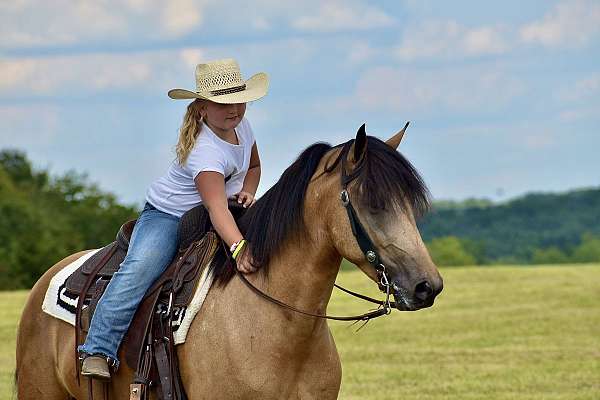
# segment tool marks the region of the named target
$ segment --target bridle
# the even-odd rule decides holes
[[[391,313],[392,308],[396,307],[396,303],[390,300],[392,286],[386,272],[386,268],[381,259],[372,241],[361,223],[351,202],[348,190],[348,184],[354,180],[361,172],[365,158],[364,156],[349,175],[346,170],[346,158],[355,138],[344,143],[340,153],[332,165],[326,168],[324,172],[331,172],[341,160],[341,186],[340,199],[347,212],[352,231],[365,258],[375,269],[380,290],[385,293],[386,297],[384,301],[374,299],[368,296],[353,292],[336,284],[333,285],[343,291],[354,296],[379,305],[378,309],[357,316],[333,316],[316,314],[300,310],[270,296],[259,289],[247,280],[243,273],[235,268],[237,274],[246,285],[259,296],[282,307],[304,315],[321,318],[344,321],[368,321],[374,318]]]

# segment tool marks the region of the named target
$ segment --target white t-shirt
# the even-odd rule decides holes
[[[180,217],[188,210],[202,203],[202,199],[195,185],[194,180],[199,173],[205,171],[215,171],[221,173],[226,178],[225,189],[227,198],[234,195],[242,189],[244,179],[249,167],[251,150],[255,141],[254,134],[247,119],[243,118],[235,129],[239,144],[235,145],[221,139],[204,123],[200,132],[184,166],[180,166],[176,159],[172,162],[166,175],[160,178],[151,184],[146,195],[146,200],[159,210]]]

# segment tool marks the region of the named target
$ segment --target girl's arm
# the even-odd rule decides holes
[[[209,214],[212,224],[219,235],[229,247],[236,242],[243,238],[228,207],[225,191],[225,186],[224,177],[220,172],[206,171],[198,174],[195,180],[195,184],[198,191]]]
[[[211,222],[221,239],[230,247],[234,242],[239,242],[243,237],[230,211],[229,212],[225,189],[224,177],[220,172],[206,171],[198,174],[195,180],[196,187],[202,198],[204,207],[208,210]],[[237,268],[246,274],[257,270],[252,264],[252,260],[248,252],[242,249],[242,256],[237,258]]]
[[[253,196],[255,196],[258,186],[260,179],[261,171],[261,167],[260,160],[257,148],[256,141],[252,147],[250,160],[249,163],[249,168],[245,177],[242,189],[241,191],[249,192]]]

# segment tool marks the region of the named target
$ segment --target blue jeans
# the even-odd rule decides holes
[[[156,209],[147,202],[134,227],[127,254],[119,269],[113,276],[99,302],[93,316],[85,343],[78,347],[78,351],[92,355],[100,355],[108,357],[116,369],[119,364],[117,353],[120,344],[133,318],[135,312],[145,293],[150,287],[165,270],[176,254],[179,240],[178,233],[179,218]]]

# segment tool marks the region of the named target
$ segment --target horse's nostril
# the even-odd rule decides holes
[[[433,289],[432,288],[428,281],[424,281],[420,283],[415,287],[415,295],[419,300],[424,301],[428,299],[433,293]]]

